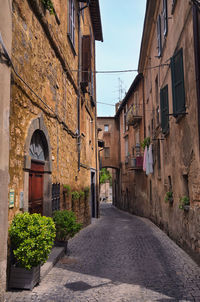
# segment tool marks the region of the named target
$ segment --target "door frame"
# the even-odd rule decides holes
[[[29,172],[31,168],[31,163],[32,159],[30,155],[29,154],[29,150],[31,142],[32,137],[35,131],[39,130],[43,133],[48,151],[47,154],[49,155],[45,158],[44,165],[44,173],[43,196],[43,215],[48,216],[52,216],[52,157],[50,141],[47,129],[45,125],[43,116],[39,114],[38,118],[35,119],[31,121],[30,122],[27,134],[24,150],[25,155],[24,158],[24,199],[23,210],[27,212],[28,212],[29,204]]]

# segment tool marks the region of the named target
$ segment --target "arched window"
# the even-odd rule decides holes
[[[47,159],[48,154],[48,150],[46,140],[44,136],[42,131],[38,130],[36,130],[33,134],[31,141],[30,147],[29,150],[29,154],[33,160],[34,159],[44,161]]]

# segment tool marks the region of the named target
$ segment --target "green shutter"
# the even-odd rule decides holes
[[[160,90],[160,99],[161,117],[161,122],[162,132],[165,134],[169,132],[169,111],[168,94],[168,85],[165,86],[165,87]]]
[[[178,117],[178,114],[186,112],[185,111],[185,97],[184,78],[183,59],[183,51],[181,48],[171,59],[171,67],[172,85],[173,105],[173,111],[174,117]]]

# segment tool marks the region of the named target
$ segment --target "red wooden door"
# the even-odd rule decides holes
[[[31,165],[31,169],[29,173],[29,213],[40,213],[42,216],[43,212],[43,179],[44,165],[40,163],[32,162]]]

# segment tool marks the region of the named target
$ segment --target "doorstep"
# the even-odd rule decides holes
[[[53,247],[47,261],[41,266],[40,275],[40,280],[42,280],[50,271],[53,267],[60,259],[61,258],[65,255],[65,252],[63,247]]]

